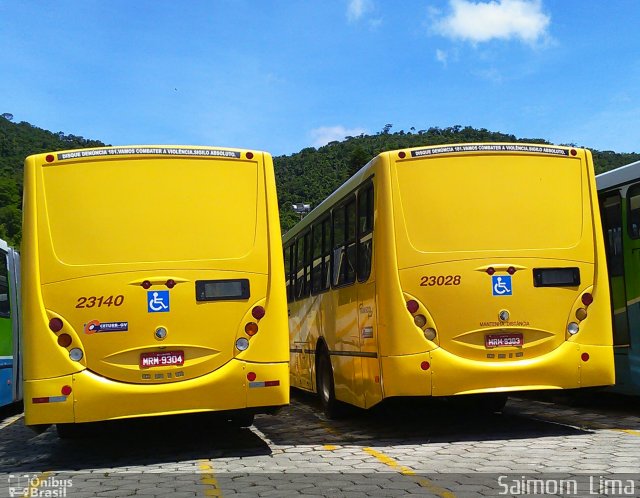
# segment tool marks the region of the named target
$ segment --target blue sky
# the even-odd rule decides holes
[[[53,2],[26,0],[0,0],[0,113],[13,113],[15,122],[26,121],[37,127],[101,140],[112,145],[141,144],[210,145],[264,149],[278,156],[361,133],[374,134],[390,123],[393,131],[462,125],[514,134],[520,138],[539,138],[617,152],[640,152],[640,1],[636,0],[208,0],[60,0]]]

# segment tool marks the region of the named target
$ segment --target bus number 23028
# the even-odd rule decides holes
[[[441,275],[439,276],[422,276],[421,279],[420,286],[439,286],[460,285],[461,281],[461,275],[447,275],[445,276]]]

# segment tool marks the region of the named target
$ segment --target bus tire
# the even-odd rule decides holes
[[[478,400],[478,406],[480,410],[485,413],[489,413],[502,412],[508,400],[508,396],[504,394],[488,393],[490,394],[483,394]]]
[[[330,359],[327,352],[323,351],[320,356],[318,361],[317,386],[321,407],[326,416],[330,419],[335,419],[340,418],[343,412],[341,404],[335,397],[335,392],[333,372]]]

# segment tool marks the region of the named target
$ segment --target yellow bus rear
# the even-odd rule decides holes
[[[284,237],[289,290],[292,385],[319,393],[329,415],[338,400],[368,409],[388,397],[413,396],[445,396],[493,393],[488,399],[504,400],[505,393],[527,390],[577,388],[613,384],[613,356],[606,265],[590,151],[582,149],[528,144],[465,144],[384,152],[372,160]],[[313,271],[326,254],[330,285],[314,288]],[[329,231],[330,251],[316,251],[316,234]],[[354,276],[347,282],[331,278],[343,274],[342,268],[353,267]],[[335,217],[342,219],[346,208],[346,221],[335,230]],[[310,291],[305,295],[304,281],[309,278]],[[311,248],[305,259],[305,244]]]
[[[273,410],[288,403],[288,357],[280,233],[272,159],[268,153],[234,149],[170,146],[138,146],[66,151],[30,156],[25,162],[23,249],[23,276],[25,424],[32,426],[59,424],[59,428],[76,423],[192,412],[223,412],[243,426],[251,422],[254,413]]]

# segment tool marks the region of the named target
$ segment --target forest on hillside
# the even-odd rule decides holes
[[[300,219],[291,206],[295,203],[310,203],[313,207],[317,205],[356,171],[380,152],[419,146],[472,142],[523,142],[545,144],[551,143],[541,138],[518,138],[513,135],[469,127],[455,126],[444,128],[433,127],[424,129],[392,132],[393,124],[386,124],[378,133],[371,135],[350,136],[318,148],[310,147],[288,156],[275,156],[274,163],[283,232],[289,229]],[[15,123],[10,113],[0,114],[0,237],[18,248],[21,237],[21,216],[23,169],[23,161],[28,155],[50,151],[105,146],[103,142],[60,132],[55,133],[34,126],[26,122]],[[640,160],[640,153],[622,153],[592,150],[597,174],[632,162]]]

